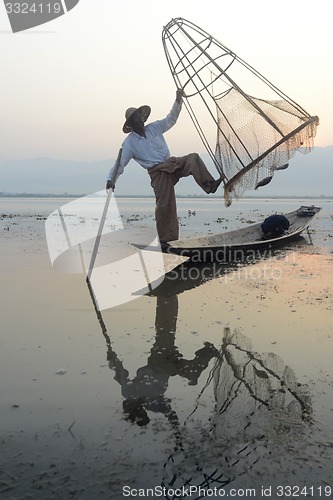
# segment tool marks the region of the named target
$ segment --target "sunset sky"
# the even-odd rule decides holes
[[[236,2],[176,0],[166,2],[123,0],[118,2],[109,0],[80,0],[77,6],[67,14],[46,24],[20,33],[12,34],[4,6],[0,6],[1,114],[0,161],[25,158],[46,157],[84,161],[96,161],[115,157],[124,137],[122,130],[125,109],[147,103],[152,107],[151,120],[164,118],[173,103],[176,89],[166,61],[161,40],[162,29],[172,18],[182,17],[200,26],[232,50],[313,115],[319,115],[320,121],[315,146],[332,146],[333,105],[332,100],[333,78],[333,44],[330,2],[323,0],[311,3],[295,0],[281,0],[275,3],[264,0],[240,0]],[[201,152],[203,147],[184,109],[176,126],[169,133],[167,138],[172,153],[178,156],[193,151]]]

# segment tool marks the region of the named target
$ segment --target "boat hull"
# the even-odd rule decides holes
[[[255,224],[236,230],[224,233],[195,238],[171,241],[166,251],[170,253],[187,257],[193,261],[202,262],[227,262],[259,257],[264,253],[276,248],[284,246],[291,242],[300,238],[303,231],[307,229],[321,208],[312,206],[301,206],[298,210],[285,214],[290,223],[289,231],[275,238],[265,238],[262,231],[261,226],[262,222]]]

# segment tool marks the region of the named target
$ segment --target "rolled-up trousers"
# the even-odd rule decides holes
[[[155,217],[158,236],[161,242],[167,242],[179,239],[179,227],[176,202],[175,189],[174,187],[181,177],[193,176],[197,184],[208,194],[211,189],[211,184],[214,180],[203,161],[197,153],[192,153],[185,156],[179,157],[170,157],[166,162],[156,165],[148,170],[151,180],[151,185],[154,191],[156,199]]]

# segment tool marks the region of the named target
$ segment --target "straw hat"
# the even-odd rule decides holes
[[[150,106],[144,105],[138,108],[133,107],[129,108],[126,110],[125,115],[126,120],[123,126],[123,131],[124,133],[128,133],[132,131],[132,128],[128,123],[133,114],[137,112],[140,114],[143,121],[144,123],[148,118],[150,114],[151,110]]]

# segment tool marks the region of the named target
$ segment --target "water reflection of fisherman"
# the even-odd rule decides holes
[[[190,360],[184,359],[175,344],[176,327],[178,312],[178,302],[177,295],[169,297],[157,297],[155,326],[156,332],[156,337],[146,364],[138,369],[134,378],[130,381],[129,374],[110,345],[108,351],[109,367],[115,371],[115,379],[121,386],[121,391],[124,398],[123,407],[127,420],[135,422],[140,426],[146,426],[150,421],[147,411],[164,414],[175,429],[178,427],[178,418],[171,406],[171,399],[164,397],[168,386],[169,378],[176,375],[187,378],[189,385],[196,385],[201,374],[207,367],[211,359],[220,354],[211,343],[206,342],[202,348],[195,352],[194,358]]]

